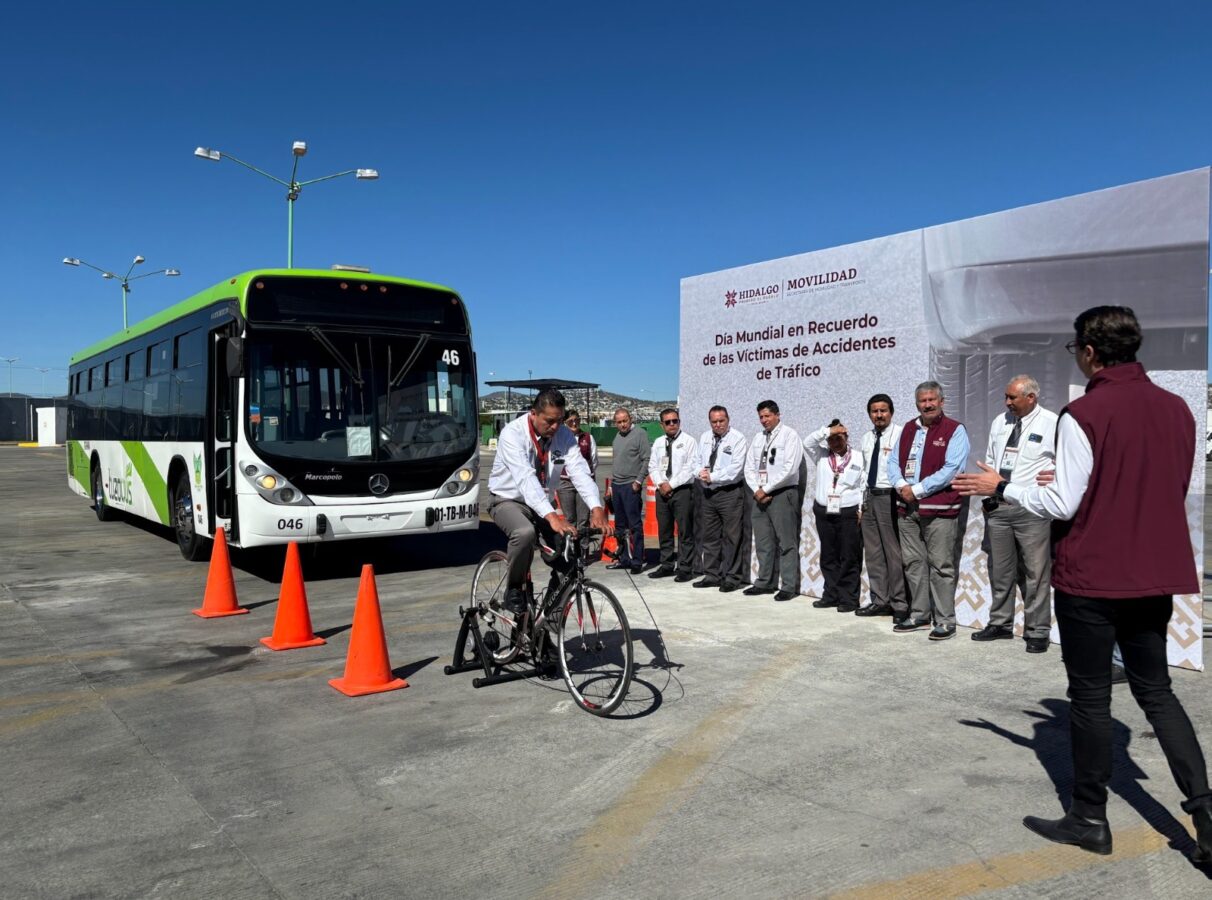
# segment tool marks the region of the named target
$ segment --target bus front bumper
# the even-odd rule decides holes
[[[247,547],[280,544],[293,541],[306,542],[340,541],[364,538],[470,530],[479,527],[479,505],[475,493],[449,500],[409,501],[315,505],[311,506],[279,506],[267,503],[256,495],[241,495],[240,500],[240,545]]]

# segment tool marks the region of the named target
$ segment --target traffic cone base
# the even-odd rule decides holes
[[[404,679],[392,677],[373,567],[367,563],[363,568],[355,609],[345,671],[342,677],[328,680],[331,686],[347,696],[361,696],[409,687]]]
[[[329,680],[329,684],[334,688],[347,696],[353,697],[410,687],[405,679],[395,678],[383,684],[373,684],[367,685],[351,684],[349,679],[342,677]]]
[[[297,543],[290,542],[287,549],[273,633],[270,637],[261,638],[260,642],[270,649],[276,651],[317,646],[327,643],[324,639],[318,637],[313,633],[307,602],[302,570]]]
[[[192,610],[193,614],[203,618],[212,618],[246,614],[249,610],[238,606],[233,573],[231,567],[224,529],[220,526],[216,530],[203,603],[201,608]]]

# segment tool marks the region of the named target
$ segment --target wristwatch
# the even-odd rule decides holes
[[[995,489],[995,496],[1000,501],[1004,501],[1004,493],[1006,488],[1009,483],[1007,480],[1003,479],[997,485]]]

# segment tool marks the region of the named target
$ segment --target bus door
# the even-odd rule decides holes
[[[235,447],[238,434],[238,387],[242,362],[242,339],[238,336],[235,322],[212,331],[210,343],[211,355],[209,370],[211,375],[207,444],[210,460],[207,496],[211,534],[215,529],[218,519],[227,521],[226,528],[228,540],[239,542],[236,495]]]

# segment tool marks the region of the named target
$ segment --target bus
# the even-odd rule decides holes
[[[229,544],[244,547],[476,529],[479,525],[477,379],[468,313],[458,293],[438,285],[334,267],[329,270],[269,269],[244,273],[203,291],[70,357],[67,465],[69,486],[91,502],[100,521],[124,512],[170,527],[186,560],[207,559],[216,529],[223,526]]]

